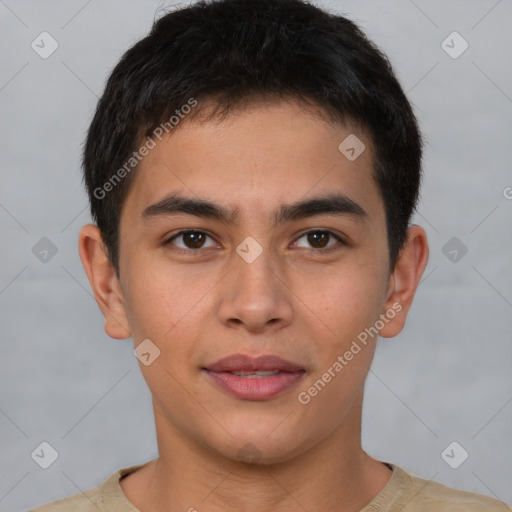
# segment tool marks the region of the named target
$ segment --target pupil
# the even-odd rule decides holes
[[[313,232],[308,234],[308,241],[312,246],[323,247],[327,244],[328,240],[328,234],[324,232]]]
[[[204,236],[202,233],[196,232],[189,232],[184,235],[186,245],[190,246],[190,248],[200,248],[204,242]]]

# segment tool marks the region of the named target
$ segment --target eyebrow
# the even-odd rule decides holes
[[[368,220],[368,215],[364,208],[344,194],[329,194],[283,205],[273,215],[273,226],[321,214],[352,217],[359,220]],[[235,224],[239,218],[239,210],[226,207],[206,200],[187,197],[174,193],[145,208],[141,215],[144,222],[156,217],[169,216],[182,213],[204,218],[217,220],[227,224]]]

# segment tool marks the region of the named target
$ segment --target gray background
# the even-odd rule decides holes
[[[0,299],[2,354],[0,360],[0,512],[21,511],[98,485],[117,468],[147,461],[157,454],[150,397],[133,354],[132,341],[113,341],[104,334],[102,317],[91,294],[77,251],[78,228],[89,220],[79,167],[81,143],[107,76],[123,52],[147,32],[153,20],[171,2],[94,0],[50,1],[0,0],[2,47],[0,75],[1,155],[0,219],[2,238],[2,264],[0,268]],[[511,172],[512,70],[510,52],[512,45],[512,4],[511,0],[453,1],[334,1],[318,3],[348,15],[388,54],[418,114],[428,144],[425,151],[425,180],[417,222],[427,228],[432,254],[405,330],[394,340],[381,339],[367,385],[363,422],[363,447],[376,458],[396,463],[420,476],[511,502],[512,416],[511,350],[512,312],[512,205]],[[59,457],[47,470],[39,468],[30,454],[44,440],[57,450]],[[42,59],[30,46],[42,31],[48,31],[60,46],[48,59]],[[469,453],[469,458],[456,470],[447,465],[440,453],[455,440]],[[469,48],[455,60],[446,53],[440,43],[455,30],[469,43]],[[44,236],[57,247],[57,253],[45,263],[34,255],[31,248]],[[469,249],[456,263],[443,254],[443,247],[454,236]],[[461,48],[460,41],[449,42],[455,52]]]

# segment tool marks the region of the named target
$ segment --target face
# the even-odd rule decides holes
[[[397,330],[398,307],[393,294],[394,278],[390,275],[384,205],[372,174],[372,150],[367,136],[310,114],[293,103],[248,107],[220,122],[183,122],[175,132],[157,144],[141,162],[122,210],[120,225],[119,292],[122,299],[122,314],[136,345],[148,339],[145,358],[152,363],[139,365],[152,394],[159,437],[175,435],[234,460],[249,450],[264,462],[282,461],[318,445],[358,433],[363,387],[373,356],[377,336],[368,332]],[[366,149],[352,162],[337,147],[351,133],[365,143]],[[215,363],[229,356],[236,356],[224,365]]]

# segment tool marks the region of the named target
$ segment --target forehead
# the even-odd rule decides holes
[[[345,126],[329,120],[317,112],[305,109],[292,100],[269,104],[254,104],[235,111],[223,119],[215,118],[206,120],[200,115],[190,120],[182,119],[176,129],[162,138],[139,164],[125,202],[130,205],[128,212],[141,212],[170,193],[178,191],[188,196],[204,199],[225,205],[235,212],[237,219],[273,212],[280,205],[312,196],[336,193],[345,195],[356,202],[366,204],[370,214],[383,215],[383,205],[374,179],[372,144],[365,132],[352,126]]]

